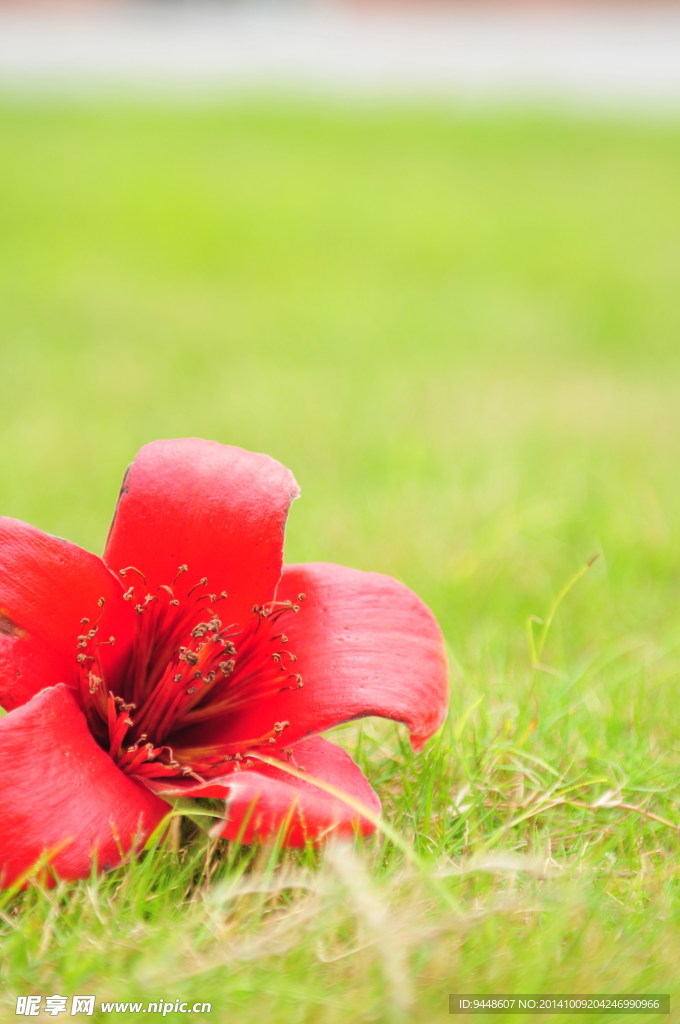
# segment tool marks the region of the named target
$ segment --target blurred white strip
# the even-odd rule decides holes
[[[154,6],[97,7],[64,13],[0,8],[0,86],[7,88],[122,86],[184,93],[270,87],[354,94],[451,97],[461,100],[535,100],[630,108],[680,110],[680,6],[665,4],[539,9],[479,6],[402,10],[344,8],[319,2],[275,5],[175,6],[159,2]]]

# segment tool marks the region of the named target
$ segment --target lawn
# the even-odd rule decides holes
[[[1,898],[2,984],[0,1019],[15,1020],[16,995],[96,994],[99,1000],[211,1002],[213,1011],[194,1019],[248,1022],[446,1021],[449,993],[671,993],[671,1017],[639,1016],[634,1020],[680,1020],[679,788],[680,562],[680,128],[674,125],[526,114],[305,105],[268,101],[176,108],[106,103],[12,102],[0,104],[0,368],[0,511],[101,551],[124,468],[142,443],[157,437],[203,436],[268,452],[293,468],[303,491],[288,521],[287,560],[327,560],[392,574],[412,586],[433,608],[447,637],[451,667],[451,718],[422,754],[413,755],[401,728],[373,720],[336,731],[382,797],[386,830],[356,847],[294,854],[209,843],[189,820],[174,842],[103,878]],[[555,1020],[631,1020],[624,1015],[565,1016]]]

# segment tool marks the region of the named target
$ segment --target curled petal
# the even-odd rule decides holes
[[[17,707],[43,688],[61,682],[74,686],[77,678],[77,638],[84,628],[80,619],[88,616],[91,625],[99,619],[98,636],[104,640],[115,635],[115,644],[100,648],[102,667],[115,676],[129,649],[130,628],[121,605],[122,586],[99,557],[69,542],[45,533],[21,521],[0,516],[0,705],[6,709]]]
[[[94,861],[99,868],[116,866],[128,850],[140,847],[169,810],[168,804],[119,771],[109,756],[97,745],[70,690],[64,684],[44,690],[29,701],[0,719],[0,787],[3,803],[3,826],[0,832],[0,885],[9,886],[22,878],[42,858],[60,878],[73,879],[88,876]]]
[[[308,842],[319,843],[331,834],[350,836],[357,831],[369,835],[375,828],[374,822],[361,814],[366,811],[374,818],[380,814],[380,801],[358,767],[344,750],[320,737],[311,737],[293,745],[291,762],[282,761],[280,768],[254,759],[247,759],[250,766],[219,779],[200,784],[179,785],[168,790],[159,784],[156,788],[161,795],[219,798],[226,799],[226,819],[216,834],[228,839],[249,843],[270,840],[282,835],[283,846],[302,847]]]
[[[202,578],[207,578],[208,589],[217,594],[224,590],[230,598],[227,614],[236,622],[243,621],[254,605],[272,599],[281,572],[284,529],[289,507],[299,491],[292,473],[269,456],[201,439],[156,440],[142,448],[125,476],[103,559],[116,571],[132,565],[143,573],[150,587],[172,584],[181,565],[189,568],[172,586],[179,599]]]

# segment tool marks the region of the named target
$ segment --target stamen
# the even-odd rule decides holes
[[[287,671],[297,660],[295,653],[282,646],[290,641],[285,632],[273,631],[272,626],[282,615],[299,613],[303,594],[296,601],[276,601],[254,607],[254,615],[243,625],[234,622],[225,627],[212,606],[228,598],[225,590],[218,595],[206,593],[207,576],[194,583],[180,603],[172,586],[162,583],[149,593],[145,575],[133,565],[119,571],[122,578],[131,572],[143,582],[130,585],[121,596],[127,602],[134,602],[134,639],[127,666],[115,684],[115,694],[102,669],[97,649],[116,643],[113,635],[106,641],[97,641],[105,603],[103,597],[96,601],[101,613],[92,625],[87,617],[80,621],[83,629],[76,642],[76,661],[80,668],[80,694],[92,734],[126,774],[144,778],[191,777],[203,781],[244,766],[243,755],[261,748],[279,747],[282,734],[291,724],[287,721],[275,722],[266,733],[213,748],[174,743],[176,754],[168,742],[188,734],[184,731],[210,718],[228,717],[257,702],[262,704],[283,690],[297,690],[303,686],[302,674]],[[189,569],[180,565],[173,583]]]
[[[186,597],[191,597],[195,590],[202,586],[207,586],[207,577],[202,577],[199,582],[193,585],[189,590]]]
[[[126,578],[126,577],[129,572],[133,572],[139,576],[146,586],[146,577],[143,572],[134,566],[128,566],[130,567],[123,568],[119,570],[119,574],[122,578]]]

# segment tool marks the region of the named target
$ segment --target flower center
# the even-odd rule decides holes
[[[288,601],[255,607],[245,624],[231,623],[225,626],[218,612],[221,605],[228,609],[228,595],[209,593],[206,577],[199,580],[180,602],[172,589],[178,578],[189,570],[181,565],[172,585],[162,585],[149,594],[143,574],[133,567],[119,571],[125,582],[133,581],[122,597],[131,607],[133,640],[126,664],[116,679],[104,679],[100,647],[115,643],[115,638],[98,639],[104,611],[104,599],[99,599],[100,615],[95,621],[82,618],[77,657],[80,668],[80,698],[94,737],[125,773],[146,778],[187,776],[202,780],[239,768],[247,751],[278,743],[289,722],[274,722],[263,735],[229,740],[228,719],[254,701],[263,702],[282,690],[302,688],[303,679],[295,670],[296,655],[288,649],[288,638],[281,630],[279,621],[283,616],[298,613],[301,605]],[[224,723],[224,740],[200,743],[200,725],[209,721]],[[193,736],[189,747],[185,737]]]

